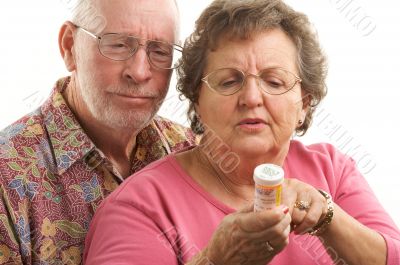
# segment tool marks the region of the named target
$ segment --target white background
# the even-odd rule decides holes
[[[307,14],[319,32],[320,40],[328,56],[330,64],[329,76],[327,82],[329,92],[311,129],[303,139],[306,143],[323,142],[330,142],[353,155],[363,173],[376,193],[379,199],[398,225],[400,225],[400,178],[399,172],[400,160],[399,149],[400,120],[398,116],[400,112],[399,92],[400,86],[400,31],[398,25],[398,7],[396,1],[382,0],[317,0],[299,1],[291,0],[287,2],[294,8]],[[14,0],[2,2],[0,6],[0,90],[0,128],[3,128],[40,104],[46,98],[54,83],[58,78],[67,74],[58,51],[58,31],[63,21],[69,18],[70,0],[46,0],[40,1]],[[182,39],[192,31],[195,19],[210,0],[178,0],[181,9]],[[162,115],[182,123],[186,122],[184,104],[178,103],[173,80],[167,100],[161,111]],[[333,128],[339,128],[335,135],[330,134]],[[339,140],[341,134],[345,135]]]

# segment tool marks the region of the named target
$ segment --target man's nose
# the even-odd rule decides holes
[[[136,83],[142,83],[147,81],[151,79],[152,75],[152,66],[149,61],[147,54],[145,45],[139,45],[136,51],[132,56],[132,57],[125,61],[126,66],[123,74],[125,78]]]

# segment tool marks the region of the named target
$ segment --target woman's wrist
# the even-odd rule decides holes
[[[309,234],[314,236],[318,236],[325,232],[325,231],[328,227],[332,221],[334,213],[334,204],[331,195],[326,192],[322,190],[317,190],[323,195],[327,202],[328,211],[322,220],[316,225],[312,228],[312,230],[308,232]]]
[[[207,247],[200,252],[187,263],[184,265],[218,265],[212,261],[211,260],[208,255],[208,249]]]

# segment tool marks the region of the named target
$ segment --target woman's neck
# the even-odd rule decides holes
[[[176,155],[177,160],[189,175],[201,186],[208,192],[227,205],[233,208],[237,209],[253,201],[254,193],[254,187],[253,172],[256,166],[266,163],[271,163],[283,166],[284,161],[289,149],[290,141],[283,147],[268,151],[260,155],[255,154],[251,152],[247,153],[240,152],[232,149],[221,141],[208,141],[203,138],[201,143],[196,147],[187,152]]]

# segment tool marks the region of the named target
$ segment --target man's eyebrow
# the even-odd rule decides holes
[[[157,41],[166,43],[171,44],[175,44],[175,43],[167,41],[166,39],[158,37],[153,38],[149,39],[143,38],[142,37],[135,34],[130,33],[121,31],[122,32],[112,31],[106,31],[96,35],[100,37],[101,37],[107,34],[121,34],[123,36],[135,37],[141,39],[145,39],[151,41]]]

